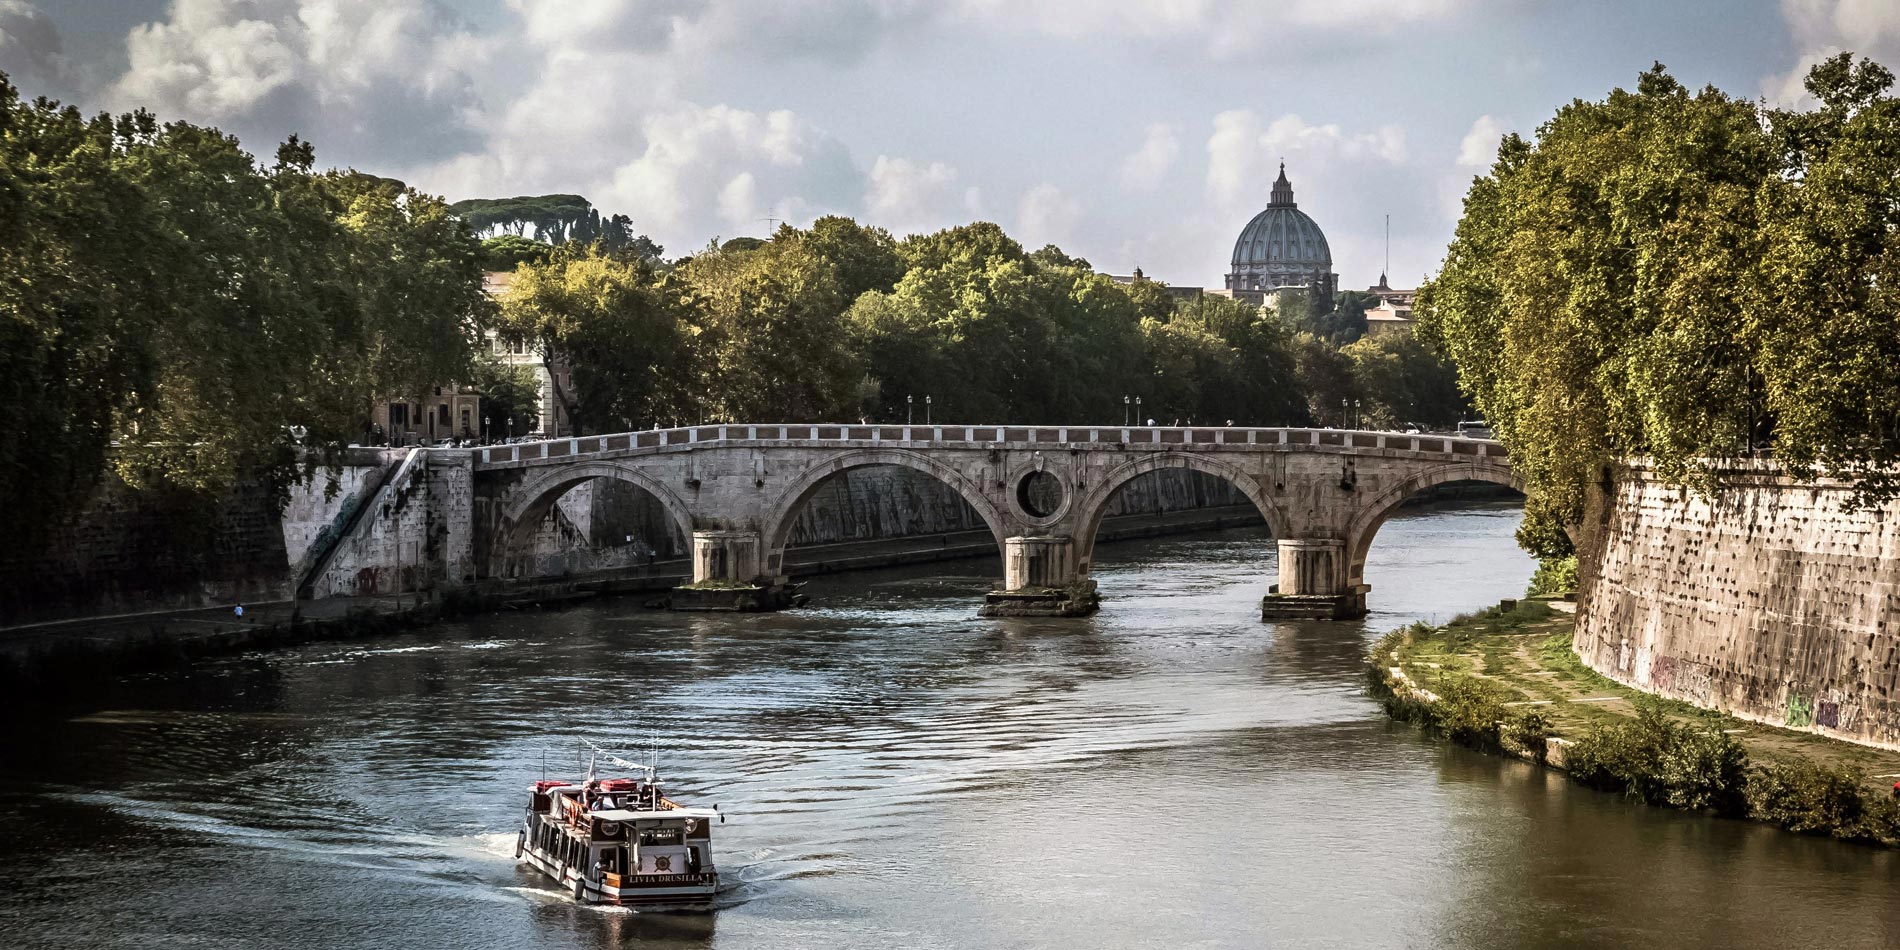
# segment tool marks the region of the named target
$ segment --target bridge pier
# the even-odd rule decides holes
[[[691,537],[692,583],[672,590],[670,601],[672,609],[686,611],[771,611],[795,605],[800,599],[793,588],[781,579],[762,576],[764,546],[761,533],[754,530],[695,530]]]
[[[1078,571],[1074,538],[1066,536],[1013,536],[1005,539],[1005,577],[1003,590],[990,592],[980,612],[982,616],[1083,616],[1094,613],[1099,603],[1094,581]]]
[[[692,584],[707,585],[723,582],[752,584],[761,574],[762,555],[762,539],[758,531],[719,530],[715,531],[694,531],[691,540],[693,573]]]
[[[1282,539],[1278,541],[1279,582],[1262,600],[1262,619],[1353,619],[1366,615],[1364,586],[1350,583],[1347,547],[1343,540],[1322,539]]]

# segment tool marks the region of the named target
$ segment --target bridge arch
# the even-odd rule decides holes
[[[864,448],[841,451],[815,462],[783,489],[766,507],[762,533],[766,571],[775,574],[782,571],[784,554],[791,532],[806,504],[824,483],[832,477],[852,470],[876,466],[894,466],[926,474],[951,487],[980,518],[991,532],[1001,557],[1008,532],[1008,519],[991,498],[984,494],[979,485],[954,468],[917,451],[897,448]]]
[[[686,543],[690,544],[693,533],[693,515],[685,502],[663,483],[634,465],[622,461],[602,460],[542,469],[511,489],[504,498],[500,520],[501,550],[500,566],[504,572],[509,571],[524,552],[541,523],[562,495],[575,486],[592,479],[607,478],[630,484],[640,489],[659,503]]]
[[[1510,467],[1472,462],[1459,462],[1439,465],[1420,471],[1373,496],[1360,505],[1348,526],[1347,537],[1350,550],[1349,583],[1357,585],[1363,582],[1365,560],[1371,544],[1379,529],[1406,500],[1433,487],[1453,482],[1472,481],[1496,484],[1524,493],[1526,484]]]
[[[1074,541],[1078,573],[1086,574],[1092,562],[1093,547],[1109,502],[1120,489],[1141,475],[1168,469],[1188,469],[1225,480],[1239,489],[1260,512],[1275,538],[1288,537],[1288,519],[1284,512],[1262,488],[1257,477],[1239,466],[1215,457],[1185,452],[1168,452],[1148,455],[1122,464],[1109,470],[1100,481],[1090,486],[1075,504],[1076,515]]]

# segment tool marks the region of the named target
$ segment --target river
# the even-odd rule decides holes
[[[1418,619],[1443,619],[1521,592],[1532,565],[1512,544],[1515,508],[1474,505],[1406,512],[1380,531],[1368,567],[1374,613],[1362,623],[1262,623],[1256,618],[1274,547],[1258,530],[1129,542],[1097,550],[1104,609],[1091,620],[975,620],[973,612],[997,565],[971,562],[826,578],[811,584],[815,607],[766,617],[647,612],[635,599],[485,617],[367,642],[317,644],[96,684],[86,711],[13,722],[0,751],[0,944],[19,947],[608,947],[828,948],[1413,947],[1892,947],[1900,944],[1900,865],[1895,854],[1790,835],[1762,826],[1641,808],[1522,764],[1451,748],[1387,721],[1361,690],[1364,647],[1385,630]],[[577,907],[510,860],[525,787],[543,770],[571,778],[580,734],[631,751],[656,743],[675,795],[728,813],[714,840],[725,888],[714,914],[643,914]]]

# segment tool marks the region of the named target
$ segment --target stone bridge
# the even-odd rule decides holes
[[[953,488],[987,525],[1004,557],[1006,589],[1088,589],[1095,536],[1110,498],[1131,479],[1165,468],[1187,468],[1230,481],[1256,505],[1278,542],[1280,584],[1266,606],[1271,615],[1277,597],[1288,615],[1358,616],[1365,611],[1365,555],[1380,525],[1408,497],[1442,483],[1471,480],[1520,487],[1502,445],[1488,440],[1325,429],[957,426],[721,425],[574,438],[473,449],[469,465],[472,562],[476,581],[522,578],[533,533],[561,494],[589,478],[619,479],[652,495],[691,542],[694,581],[783,585],[787,538],[806,500],[830,477],[854,468],[889,465],[925,473]]]

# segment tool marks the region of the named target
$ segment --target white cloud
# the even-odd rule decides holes
[[[1487,113],[1476,119],[1460,143],[1457,165],[1462,168],[1481,169],[1489,168],[1496,159],[1498,146],[1506,130],[1502,123]]]
[[[956,169],[942,162],[923,163],[908,159],[879,155],[873,164],[864,200],[866,222],[884,227],[900,234],[921,232],[940,228],[950,223],[951,213],[947,210],[958,197],[955,186],[958,176]]]
[[[1470,0],[1280,0],[1265,10],[1256,0],[1117,0],[1111,3],[1095,0],[958,0],[951,6],[960,17],[979,21],[991,28],[1074,38],[1106,35],[1142,39],[1190,39],[1219,55],[1250,51],[1302,29],[1348,32],[1389,32],[1411,25],[1450,17],[1473,5]]]
[[[67,69],[60,36],[53,22],[42,10],[25,0],[0,0],[0,69],[11,73],[16,84],[24,77],[48,83],[62,79]]]
[[[863,176],[839,141],[787,110],[761,114],[720,105],[709,107],[680,103],[647,118],[640,126],[645,148],[638,157],[613,169],[607,183],[588,192],[597,205],[630,215],[637,226],[674,247],[693,247],[713,233],[763,233],[767,216],[802,224],[819,214],[852,210],[862,194]]]
[[[1341,163],[1397,165],[1407,157],[1403,129],[1390,124],[1368,133],[1346,133],[1337,124],[1311,125],[1295,113],[1283,116],[1263,127],[1259,116],[1249,110],[1230,110],[1214,116],[1214,129],[1206,145],[1209,158],[1206,181],[1208,193],[1217,202],[1230,203],[1263,195],[1275,174],[1274,163],[1283,159],[1301,170],[1301,174],[1312,174]]]
[[[925,0],[807,0],[762,3],[751,0],[509,0],[509,5],[522,16],[531,39],[545,47],[588,52],[657,52],[669,49],[687,57],[736,52],[751,56],[842,62],[855,62],[877,46],[888,34],[934,17],[939,8]]]
[[[1043,183],[1030,188],[1019,202],[1016,226],[1013,233],[1024,246],[1032,248],[1047,244],[1063,245],[1071,240],[1082,211],[1080,203],[1062,192],[1056,185]]]
[[[1762,93],[1774,105],[1797,107],[1811,103],[1803,84],[1809,69],[1820,61],[1847,49],[1890,65],[1900,59],[1900,5],[1888,0],[1782,0],[1780,9],[1800,53],[1792,70],[1763,78]]]
[[[1003,32],[1070,39],[1096,37],[1187,40],[1218,54],[1246,52],[1299,30],[1335,31],[1343,34],[1390,33],[1415,24],[1445,19],[1466,10],[1477,0],[1280,0],[1267,12],[1254,0],[817,0],[762,2],[755,0],[507,0],[524,20],[530,39],[546,47],[590,52],[670,50],[691,56],[724,53],[845,63],[859,61],[894,35],[934,22],[955,22],[989,33]]]
[[[1175,128],[1162,122],[1148,126],[1141,148],[1125,159],[1121,168],[1121,181],[1125,187],[1138,190],[1152,190],[1160,186],[1181,150]]]
[[[293,131],[349,157],[372,150],[379,157],[401,159],[453,151],[476,141],[471,124],[477,105],[469,76],[487,45],[464,30],[447,9],[433,0],[173,0],[168,19],[135,27],[127,37],[127,68],[109,96],[118,106],[146,106],[166,117],[180,117],[237,131],[256,150]]]

